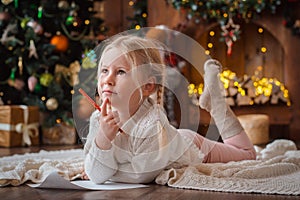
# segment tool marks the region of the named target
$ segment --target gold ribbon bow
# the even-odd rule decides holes
[[[20,105],[20,106],[23,110],[24,114],[24,123],[18,123],[15,128],[16,132],[17,132],[23,135],[22,142],[24,144],[31,145],[31,142],[30,137],[37,137],[39,132],[38,133],[38,128],[39,124],[38,123],[34,123],[28,124],[29,113],[28,108],[28,107],[24,105]]]
[[[78,84],[79,83],[79,79],[78,74],[80,70],[80,65],[79,61],[73,61],[75,62],[71,63],[69,67],[68,67],[58,64],[55,67],[55,75],[57,75],[57,79],[58,83],[60,80],[60,76],[63,75],[65,79],[66,80],[67,80],[70,86],[73,86]]]
[[[16,132],[23,134],[22,143],[30,146],[31,144],[30,136],[31,137],[37,137],[38,135],[38,128],[39,124],[37,123],[26,124],[24,123],[18,123],[15,128]]]

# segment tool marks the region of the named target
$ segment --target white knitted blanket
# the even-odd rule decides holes
[[[175,169],[174,168],[163,171],[156,179],[156,183],[178,188],[228,192],[256,193],[273,194],[296,195],[300,195],[300,152],[292,141],[284,140],[276,140],[275,142],[268,144],[266,148],[258,152],[257,160],[248,160],[236,162],[222,163],[217,163],[201,164],[194,167],[190,166],[185,168]]]
[[[48,175],[55,171],[63,177],[68,180],[73,180],[79,177],[82,171],[83,167],[84,157],[82,149],[74,149],[72,150],[46,151],[42,150],[38,153],[29,153],[21,155],[16,154],[16,155],[5,157],[0,158],[0,186],[12,185],[15,186],[21,185],[27,181],[31,181],[35,183],[41,183],[46,179]]]
[[[232,192],[251,192],[273,194],[300,195],[300,151],[297,151],[296,145],[292,141],[286,140],[277,140],[270,144],[264,149],[258,151],[257,160],[224,163],[204,164],[193,167],[189,167],[178,169],[170,169],[163,171],[156,179],[156,183],[178,188],[194,189],[215,191]],[[29,181],[36,183],[42,183],[51,172],[56,171],[67,180],[73,180],[79,177],[82,171],[84,158],[82,149],[75,149],[73,150],[51,151],[41,151],[38,153],[31,153],[0,158],[0,186],[12,185],[17,186]]]

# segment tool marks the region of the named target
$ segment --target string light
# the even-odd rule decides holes
[[[259,66],[258,66],[256,71],[253,76],[251,76],[249,80],[252,80],[252,86],[254,87],[255,93],[255,97],[251,97],[251,98],[255,98],[260,96],[262,95],[271,99],[272,95],[278,95],[278,98],[280,98],[285,102],[287,106],[291,106],[291,102],[289,98],[289,93],[287,89],[285,87],[283,83],[274,78],[268,78],[264,77],[260,78],[259,79],[257,71],[261,71],[263,67]],[[241,95],[242,96],[246,96],[249,89],[245,87],[245,83],[240,79],[236,77],[236,73],[233,72],[229,70],[224,70],[220,75],[220,80],[223,84],[225,89],[228,89],[229,87],[233,87],[237,89],[237,93]],[[188,95],[192,98],[199,98],[203,91],[204,86],[203,83],[198,84],[200,85],[190,84],[188,87]],[[255,103],[254,99],[249,100],[249,105],[253,105]],[[282,95],[282,96],[279,95],[278,88]],[[275,87],[276,85],[277,89],[273,87]],[[273,90],[277,91],[275,92],[275,94]],[[247,77],[249,76],[244,76]]]
[[[143,13],[142,16],[144,18],[148,17],[147,16],[147,13]]]
[[[142,27],[140,25],[136,25],[135,28],[137,30],[138,30]]]
[[[134,2],[133,1],[129,1],[128,5],[131,6],[135,5],[134,4]]]
[[[267,48],[263,46],[262,48],[261,46],[261,51],[262,53],[266,53],[267,49]]]
[[[84,24],[85,22],[85,25],[89,25],[90,24],[90,20],[85,20]]]

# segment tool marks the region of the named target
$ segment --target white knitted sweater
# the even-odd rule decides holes
[[[158,105],[154,104],[149,97],[141,106],[138,110],[121,128],[126,134],[118,133],[112,144],[111,150],[103,150],[99,149],[94,141],[95,135],[99,129],[99,125],[97,117],[99,113],[97,110],[91,117],[89,134],[85,146],[85,151],[86,155],[85,166],[86,173],[93,182],[102,183],[107,180],[134,183],[147,183],[153,181],[158,174],[164,169],[169,169],[175,166],[180,167],[190,165],[194,166],[198,164],[202,163],[204,156],[191,140],[180,135],[177,129],[171,126],[162,108]]]

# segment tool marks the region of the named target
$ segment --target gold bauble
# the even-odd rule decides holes
[[[58,101],[54,98],[49,98],[46,102],[46,106],[48,110],[52,111],[57,109],[58,107]]]

